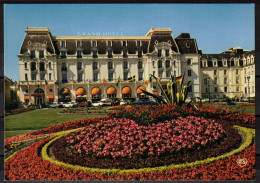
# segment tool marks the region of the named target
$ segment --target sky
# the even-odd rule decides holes
[[[91,33],[110,33],[114,32],[120,35],[127,36],[144,36],[152,27],[161,28],[166,28],[171,27],[174,38],[183,32],[189,32],[192,38],[197,40],[198,47],[204,53],[220,53],[226,50],[230,47],[240,47],[246,50],[251,50],[255,49],[255,45],[254,4],[5,4],[4,9],[4,63],[5,75],[14,81],[19,81],[18,55],[25,35],[25,27],[49,27],[53,36],[74,36]]]

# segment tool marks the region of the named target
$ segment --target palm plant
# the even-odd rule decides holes
[[[163,88],[161,84],[158,80],[158,78],[151,74],[150,73],[150,77],[154,78],[156,81],[161,91],[161,96],[158,96],[146,91],[141,89],[144,94],[151,96],[158,100],[158,102],[173,104],[178,105],[180,106],[184,104],[187,97],[188,91],[188,87],[192,85],[192,82],[190,81],[185,85],[183,84],[185,73],[182,75],[181,76],[176,78],[176,77],[171,75],[171,78],[168,84],[167,83],[167,88],[168,92],[166,93]]]

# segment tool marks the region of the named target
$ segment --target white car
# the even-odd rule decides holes
[[[94,107],[98,107],[103,105],[103,102],[99,101],[94,101],[96,102],[92,102],[92,106]]]
[[[68,102],[68,103],[63,104],[63,107],[67,108],[71,108],[76,106],[76,103],[72,102]]]
[[[126,105],[126,101],[122,100],[120,100],[120,105]]]

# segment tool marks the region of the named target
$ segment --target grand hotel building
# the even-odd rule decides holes
[[[48,28],[41,28],[29,27],[25,30],[26,34],[20,50],[19,59],[19,71],[20,85],[18,93],[21,102],[26,104],[30,103],[35,104],[50,103],[60,101],[73,101],[96,100],[103,98],[138,98],[145,97],[139,88],[155,93],[159,93],[158,87],[154,81],[146,84],[144,81],[149,78],[149,73],[159,77],[162,84],[165,89],[171,74],[178,76],[185,72],[185,78],[184,83],[191,80],[194,84],[189,89],[189,97],[213,98],[222,98],[226,96],[233,97],[245,97],[250,93],[252,98],[254,95],[254,51],[245,51],[240,48],[234,48],[220,54],[204,54],[199,50],[195,39],[190,37],[190,33],[181,33],[178,37],[173,38],[171,28],[151,28],[145,36],[53,36]],[[135,82],[129,82],[128,78],[135,76]]]

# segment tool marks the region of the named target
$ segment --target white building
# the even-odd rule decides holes
[[[191,80],[194,84],[189,89],[189,97],[201,97],[207,98],[209,93],[207,87],[209,86],[212,97],[219,98],[223,98],[225,94],[231,97],[238,96],[245,96],[248,90],[245,82],[243,78],[251,75],[250,84],[251,97],[254,96],[254,59],[254,53],[245,51],[241,49],[230,50],[226,53],[211,55],[203,55],[197,46],[196,39],[190,37],[190,33],[183,33],[174,39],[171,28],[151,28],[145,36],[53,36],[48,28],[26,28],[26,34],[20,50],[19,59],[19,70],[20,86],[19,95],[21,102],[35,104],[50,103],[60,101],[69,101],[100,100],[100,98],[128,98],[126,99],[145,97],[138,88],[141,87],[151,92],[160,92],[155,81],[146,85],[144,81],[149,78],[149,74],[153,74],[160,78],[162,84],[165,89],[171,75],[179,76],[185,73],[185,78],[184,83]],[[128,78],[135,76],[135,82],[129,82]],[[206,78],[210,78],[210,85],[206,82]],[[235,53],[237,50],[242,52]]]

